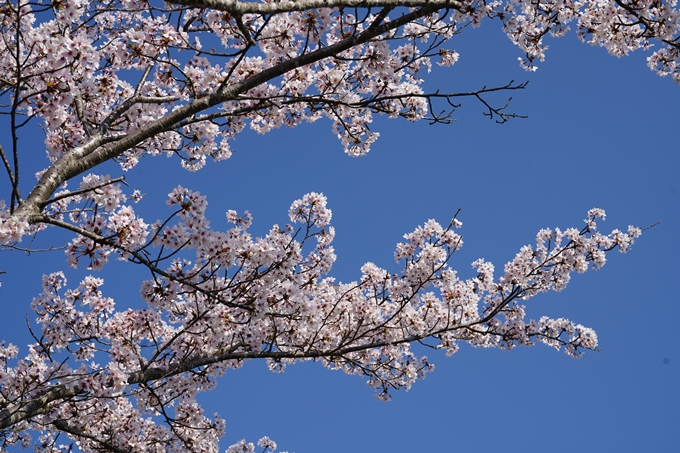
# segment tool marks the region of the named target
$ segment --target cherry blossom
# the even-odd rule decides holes
[[[543,229],[501,269],[481,258],[472,262],[473,277],[464,279],[448,263],[463,244],[458,217],[444,225],[430,219],[404,237],[393,252],[399,271],[364,263],[359,280],[343,284],[329,274],[336,259],[331,211],[323,194],[311,192],[292,202],[287,225],[274,225],[263,237],[252,237],[250,212],[226,211],[227,229],[208,215],[207,196],[179,185],[167,196],[167,215],[159,220],[143,216],[141,188],[127,187],[124,176],[111,178],[110,161],[118,164],[123,175],[163,155],[192,173],[232,155],[234,139],[247,128],[261,134],[307,122],[324,122],[349,156],[364,156],[381,134],[371,127],[376,116],[447,123],[457,105],[451,99],[466,96],[481,102],[488,116],[502,123],[520,115],[486,100],[488,92],[521,90],[527,85],[514,83],[463,93],[427,92],[423,81],[435,65],[449,67],[466,56],[447,46],[467,27],[496,22],[517,47],[521,66],[534,72],[549,54],[545,36],[562,37],[572,28],[580,39],[620,57],[639,50],[649,52],[648,67],[680,84],[680,17],[675,0],[530,1],[422,0],[315,0],[244,2],[236,0],[113,0],[55,0],[46,3],[15,0],[0,4],[0,105],[14,127],[0,151],[11,188],[5,201],[0,199],[0,247],[16,248],[20,242],[51,227],[67,233],[66,264],[97,272],[116,259],[143,269],[147,276],[139,291],[145,308],[118,306],[106,293],[106,280],[96,273],[69,284],[65,270],[44,275],[41,292],[32,301],[35,342],[24,348],[0,341],[0,441],[3,449],[16,445],[47,453],[71,451],[58,439],[71,438],[81,452],[217,452],[226,422],[217,414],[205,414],[195,397],[216,387],[221,375],[241,367],[246,360],[264,359],[275,373],[299,361],[315,360],[327,367],[363,377],[384,401],[396,390],[407,389],[435,367],[410,347],[423,339],[450,356],[463,344],[508,349],[540,342],[576,357],[599,346],[594,330],[563,318],[527,318],[527,303],[540,292],[564,290],[573,274],[603,267],[611,250],[628,251],[642,230],[635,227],[603,234],[597,229],[605,211],[590,209],[583,228]],[[18,161],[25,158],[16,133],[33,120],[45,130],[44,166],[27,194],[20,191]],[[227,452],[254,452],[255,445],[244,440],[228,447]],[[277,444],[265,436],[256,445],[265,451],[276,451]]]
[[[573,273],[604,266],[606,253],[616,248],[626,251],[642,231],[631,227],[627,234],[615,229],[609,236],[597,232],[596,218],[604,218],[604,210],[590,210],[584,229],[544,229],[538,232],[535,246],[524,246],[496,279],[493,265],[481,259],[472,263],[477,276],[463,281],[447,262],[462,245],[461,222],[455,218],[445,227],[432,219],[408,234],[396,248],[395,259],[404,269],[397,275],[370,263],[363,265],[361,281],[340,283],[328,275],[335,260],[331,214],[324,195],[313,192],[292,203],[289,213],[293,225],[274,226],[264,238],[249,235],[250,215],[228,211],[227,218],[234,226],[226,231],[213,230],[206,219],[207,197],[179,186],[168,195],[168,207],[175,213],[165,221],[155,223],[139,243],[100,239],[105,248],[121,251],[128,261],[144,260],[142,252],[154,244],[160,254],[147,264],[155,276],[142,285],[141,294],[148,308],[119,311],[103,291],[104,279],[88,276],[75,289],[69,289],[63,271],[44,276],[42,293],[32,301],[41,331],[26,357],[18,360],[17,347],[1,345],[3,426],[18,426],[41,433],[43,445],[59,431],[76,436],[83,451],[132,448],[153,451],[170,444],[184,451],[216,451],[225,424],[218,416],[206,417],[194,399],[198,393],[214,388],[220,375],[250,359],[266,358],[272,371],[279,372],[297,361],[316,359],[328,367],[363,376],[381,399],[389,399],[391,390],[407,388],[434,368],[429,359],[412,352],[410,343],[428,338],[451,356],[463,341],[479,347],[509,348],[541,342],[574,356],[598,346],[594,330],[561,318],[526,319],[524,303],[540,292],[564,289]],[[265,437],[258,444],[273,451],[277,445]],[[250,451],[253,447],[245,441],[229,448]],[[39,407],[21,395],[39,395]],[[74,357],[71,367],[59,358],[65,354]],[[5,444],[16,444],[21,439],[5,436]],[[154,267],[165,260],[170,262],[165,270]]]

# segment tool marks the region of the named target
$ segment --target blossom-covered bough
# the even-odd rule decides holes
[[[266,359],[274,372],[299,360],[318,360],[325,366],[364,376],[384,400],[392,389],[407,388],[433,366],[410,349],[418,341],[453,355],[461,342],[483,347],[510,348],[539,341],[578,357],[584,349],[598,348],[594,331],[565,319],[525,320],[524,303],[539,292],[564,289],[572,273],[603,266],[608,250],[627,251],[642,230],[634,228],[605,235],[595,229],[604,211],[591,209],[583,229],[540,230],[534,246],[524,246],[497,278],[492,264],[478,259],[475,278],[461,280],[447,262],[462,245],[456,216],[446,227],[431,220],[407,235],[394,254],[402,269],[394,274],[367,262],[359,282],[339,283],[328,275],[334,261],[332,217],[323,194],[309,193],[290,207],[290,225],[274,226],[264,238],[249,235],[250,215],[227,211],[231,230],[213,230],[206,215],[207,197],[180,186],[168,195],[169,216],[149,224],[134,210],[141,192],[121,185],[123,178],[104,175],[99,166],[114,160],[127,172],[156,155],[176,157],[190,172],[231,155],[230,141],[247,127],[259,132],[326,119],[350,156],[364,155],[379,135],[368,128],[374,114],[445,123],[462,96],[482,101],[490,117],[502,122],[518,116],[487,100],[488,93],[525,88],[515,82],[465,93],[424,92],[422,82],[432,65],[453,66],[459,54],[446,47],[453,36],[483,20],[497,19],[522,52],[521,64],[531,71],[544,56],[543,36],[565,34],[572,23],[583,41],[604,46],[617,57],[657,43],[648,66],[680,83],[678,12],[673,1],[574,1],[318,0],[248,2],[228,0],[112,1],[60,0],[37,2],[3,0],[0,4],[0,96],[9,127],[0,148],[8,182],[7,201],[0,202],[0,242],[5,250],[51,226],[73,233],[66,252],[69,265],[99,270],[114,256],[149,270],[141,291],[147,309],[118,308],[100,289],[103,279],[93,275],[70,287],[62,271],[44,276],[42,292],[31,304],[37,316],[34,342],[23,356],[14,344],[0,343],[0,439],[2,447],[32,444],[40,452],[66,451],[73,440],[82,452],[215,452],[225,424],[219,417],[206,417],[195,396],[214,387],[220,375],[250,359]],[[20,160],[29,159],[17,140],[33,118],[44,128],[47,160],[34,185],[20,170]],[[239,442],[230,451],[251,451],[253,445]],[[267,451],[277,447],[266,437],[258,445]]]

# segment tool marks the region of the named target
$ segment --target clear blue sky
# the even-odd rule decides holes
[[[453,124],[432,126],[378,118],[373,127],[382,134],[369,155],[355,160],[344,155],[327,121],[261,136],[249,132],[237,137],[233,159],[189,175],[175,161],[156,157],[126,176],[132,187],[142,186],[148,195],[138,209],[149,206],[148,223],[165,213],[164,197],[178,183],[207,194],[214,227],[224,228],[224,211],[249,209],[254,215],[253,233],[264,234],[273,223],[286,223],[289,203],[309,191],[325,192],[333,211],[338,259],[333,275],[344,282],[359,278],[359,268],[366,260],[393,269],[392,253],[403,234],[432,217],[445,224],[460,207],[465,245],[452,262],[464,276],[472,275],[470,263],[480,256],[495,263],[498,270],[543,227],[580,227],[587,209],[601,206],[609,215],[601,230],[662,223],[643,235],[629,254],[611,254],[605,269],[575,276],[567,290],[534,298],[528,304],[529,316],[566,317],[597,330],[601,349],[576,360],[541,345],[509,352],[465,347],[450,359],[433,350],[426,353],[437,369],[408,392],[397,392],[390,403],[380,403],[361,379],[330,371],[312,362],[289,367],[284,374],[269,374],[263,362],[252,362],[222,378],[217,390],[203,396],[209,413],[217,411],[228,421],[224,447],[242,438],[253,441],[266,434],[280,444],[278,449],[301,453],[376,453],[496,451],[677,452],[680,444],[680,328],[680,261],[680,87],[648,70],[642,53],[616,60],[601,49],[581,44],[573,34],[549,42],[551,49],[536,73],[525,73],[516,63],[520,52],[499,32],[499,23],[488,21],[479,30],[466,30],[449,46],[462,54],[459,63],[445,70],[438,68],[426,82],[431,90],[464,91],[529,79],[528,89],[512,93],[514,110],[530,118],[498,125],[482,116],[483,106],[472,99],[464,100]],[[0,269],[7,270],[0,293],[2,338],[24,347],[29,339],[23,322],[32,298],[39,293],[40,276],[65,266],[62,252],[47,254],[1,253]],[[138,284],[147,274],[115,262],[103,274],[105,295],[116,296],[119,309],[139,305]],[[37,159],[29,165],[42,166],[42,138],[22,137],[22,145]],[[85,271],[66,273],[73,285]],[[112,177],[122,173],[111,165]]]

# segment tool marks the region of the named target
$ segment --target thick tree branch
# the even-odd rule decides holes
[[[53,422],[54,427],[63,432],[79,437],[90,440],[98,444],[101,449],[105,451],[109,451],[115,453],[132,453],[134,450],[126,450],[107,442],[87,433],[82,429],[68,423],[66,420],[58,419]]]
[[[52,402],[58,400],[64,400],[86,393],[77,386],[69,387],[65,385],[59,385],[49,389],[39,396],[26,401],[22,401],[14,405],[9,406],[0,411],[0,429],[3,429],[33,417],[47,413],[49,409],[48,405]]]
[[[311,9],[328,8],[341,8],[346,7],[350,8],[413,7],[426,7],[436,9],[450,8],[459,10],[463,8],[463,2],[456,0],[301,0],[270,3],[251,2],[230,0],[169,0],[168,3],[199,8],[207,8],[224,11],[239,15],[248,14],[264,14],[269,15],[295,11],[303,11]]]
[[[332,45],[292,58],[272,67],[266,69],[238,83],[225,85],[216,92],[207,96],[195,99],[188,104],[178,107],[166,115],[108,145],[101,146],[105,141],[101,134],[93,135],[87,143],[75,148],[63,156],[48,169],[33,190],[15,212],[18,218],[24,217],[31,223],[39,223],[41,219],[40,212],[56,189],[64,182],[130,150],[149,138],[174,129],[181,121],[226,101],[236,99],[241,94],[299,67],[306,66],[367,42],[374,38],[434,12],[438,7],[424,7],[403,15],[389,22],[381,24],[374,23],[365,30],[357,35],[346,38]]]

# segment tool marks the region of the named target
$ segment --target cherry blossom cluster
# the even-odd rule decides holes
[[[273,9],[273,14],[247,12],[248,3],[238,4],[247,11],[241,15],[234,2],[216,0],[204,5],[200,0],[175,0],[183,6],[170,7],[154,1],[120,0],[113,3],[81,0],[58,0],[48,8],[38,8],[26,0],[3,4],[0,69],[4,86],[17,100],[17,112],[43,119],[47,132],[46,147],[52,161],[79,146],[96,141],[102,145],[136,135],[136,143],[116,153],[124,169],[132,169],[143,155],[179,155],[185,168],[194,171],[204,166],[207,158],[226,159],[231,155],[230,140],[247,126],[260,133],[326,117],[349,155],[364,155],[380,134],[369,129],[375,112],[416,120],[430,117],[429,95],[422,90],[423,76],[430,71],[432,60],[445,67],[455,64],[460,54],[443,46],[467,24],[480,25],[484,17],[500,18],[509,37],[526,55],[519,60],[528,70],[536,70],[535,61],[545,58],[545,35],[564,36],[573,21],[582,40],[605,47],[616,57],[662,44],[649,58],[649,66],[661,75],[670,75],[679,83],[680,25],[675,1],[635,0],[630,2],[553,0],[542,2],[524,0],[494,1],[432,2],[405,10],[398,1],[384,0],[384,9],[354,10],[339,8],[318,8],[317,3],[300,2],[294,11]],[[190,110],[185,117],[168,119],[183,108]],[[142,133],[153,124],[154,132]]]
[[[541,342],[575,357],[598,346],[594,330],[561,318],[527,319],[525,302],[541,292],[564,289],[573,274],[602,267],[610,250],[627,251],[641,232],[637,227],[602,235],[596,228],[605,211],[591,209],[583,229],[545,229],[495,276],[493,263],[480,259],[472,263],[474,277],[463,279],[448,263],[463,243],[457,217],[446,226],[430,220],[405,236],[393,255],[399,268],[388,270],[367,262],[358,281],[343,284],[328,275],[336,258],[331,213],[323,194],[310,193],[290,205],[288,225],[272,227],[263,238],[250,236],[251,214],[227,211],[225,230],[214,229],[207,215],[207,196],[178,185],[168,196],[168,217],[148,224],[133,207],[143,194],[124,190],[123,179],[100,174],[99,165],[114,160],[127,172],[154,155],[175,156],[188,171],[198,171],[210,161],[230,158],[233,139],[247,128],[262,133],[326,119],[349,156],[365,155],[380,134],[370,129],[374,115],[441,121],[431,104],[449,95],[424,92],[423,81],[433,64],[452,67],[461,56],[447,45],[464,28],[495,17],[523,54],[522,65],[530,71],[546,56],[545,36],[563,36],[574,21],[579,38],[619,56],[660,44],[647,60],[651,69],[680,83],[680,28],[675,0],[532,1],[372,0],[370,8],[347,7],[341,1],[241,2],[234,0],[116,0],[110,1],[54,0],[46,4],[17,0],[0,3],[0,96],[16,128],[37,117],[45,131],[46,167],[26,199],[19,196],[18,171],[0,148],[13,190],[9,203],[0,200],[0,247],[10,247],[50,225],[74,233],[65,250],[69,266],[101,270],[114,256],[149,272],[140,289],[145,309],[118,308],[102,290],[104,279],[90,275],[71,288],[63,271],[47,275],[32,307],[37,316],[36,340],[21,357],[16,346],[0,343],[0,448],[34,445],[38,452],[69,452],[59,436],[72,438],[82,452],[217,452],[225,424],[218,414],[205,414],[195,397],[214,388],[219,376],[251,359],[266,359],[272,371],[281,372],[290,364],[308,359],[365,378],[383,400],[395,389],[407,388],[434,368],[428,359],[411,350],[411,343],[423,340],[451,355],[464,343],[479,347],[509,348]],[[255,445],[241,441],[226,451],[253,452]],[[273,452],[277,444],[264,437],[257,446]]]
[[[619,57],[626,55],[638,49],[648,49],[654,46],[653,40],[663,45],[648,58],[648,66],[662,76],[671,75],[676,83],[680,83],[680,74],[678,64],[680,60],[680,16],[675,0],[665,1],[634,0],[630,1],[581,1],[563,0],[539,2],[512,0],[507,3],[499,14],[504,23],[506,32],[513,42],[527,54],[521,61],[522,66],[529,70],[536,70],[535,60],[543,61],[547,47],[543,38],[549,34],[555,37],[563,36],[569,31],[570,23],[576,21],[577,34],[581,40],[590,44],[605,47],[610,54]]]
[[[232,445],[226,450],[226,453],[255,453],[256,449],[254,444],[245,442],[247,441],[242,440]],[[273,452],[277,449],[277,444],[269,438],[265,436],[258,441],[257,445],[263,449],[261,453]]]
[[[147,223],[137,216],[132,206],[125,204],[128,198],[122,191],[119,182],[112,181],[109,175],[99,175],[89,174],[83,177],[78,190],[74,192],[66,190],[56,193],[54,200],[46,211],[48,221],[62,222],[68,220],[70,227],[78,233],[68,245],[66,252],[70,266],[76,267],[81,259],[87,259],[89,269],[101,269],[108,260],[113,251],[133,250],[143,245],[149,232]],[[134,201],[139,199],[140,195],[137,190],[130,198]]]
[[[539,341],[576,357],[584,350],[598,348],[594,330],[561,318],[526,319],[524,302],[540,292],[564,289],[572,275],[605,265],[605,253],[616,248],[626,252],[642,231],[632,227],[606,235],[597,232],[597,220],[606,216],[600,208],[589,211],[584,229],[544,229],[538,232],[535,246],[523,246],[498,279],[492,264],[482,259],[473,262],[476,276],[463,280],[447,263],[464,242],[456,230],[463,225],[456,217],[445,227],[432,219],[403,237],[405,241],[396,245],[395,259],[402,269],[395,273],[366,262],[359,282],[339,283],[328,274],[335,259],[330,212],[324,195],[312,192],[290,205],[290,226],[274,225],[266,237],[254,238],[248,232],[251,215],[228,211],[225,219],[233,226],[225,231],[212,230],[206,217],[207,197],[179,186],[167,196],[172,216],[145,228],[144,243],[92,238],[107,251],[115,251],[132,262],[143,260],[154,276],[142,284],[141,293],[147,308],[117,310],[114,301],[102,293],[103,279],[90,276],[70,290],[63,271],[44,276],[42,293],[32,301],[40,329],[25,358],[19,359],[16,346],[0,344],[0,428],[23,432],[19,437],[4,431],[4,445],[28,442],[26,431],[40,432],[40,451],[57,452],[56,435],[65,433],[78,440],[81,451],[149,451],[216,452],[225,422],[216,414],[209,418],[195,400],[198,393],[213,389],[219,376],[251,359],[267,359],[271,370],[279,372],[297,361],[318,360],[328,367],[364,377],[382,399],[389,399],[391,389],[407,388],[434,368],[427,357],[420,357],[410,348],[413,341],[428,340],[451,356],[463,342],[480,347],[510,348]],[[100,185],[110,181],[88,176],[80,187],[105,187],[98,193],[85,192],[91,201],[115,218],[119,208],[106,197],[122,198],[117,188]],[[227,451],[251,451],[254,447],[242,440]],[[265,438],[258,445],[273,452],[276,444]]]
[[[28,234],[30,229],[29,223],[23,219],[12,218],[11,214],[4,200],[0,200],[0,243],[3,244],[12,243],[21,241],[22,237]]]

